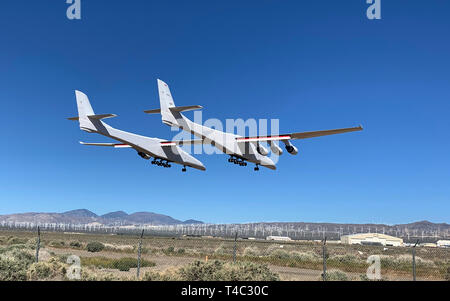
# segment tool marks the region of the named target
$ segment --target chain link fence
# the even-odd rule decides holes
[[[237,233],[227,238],[193,235],[182,235],[169,237],[149,235],[145,233],[125,234],[101,234],[46,232],[40,231],[40,236],[34,231],[9,231],[0,231],[0,274],[8,272],[1,270],[4,266],[1,261],[5,259],[6,250],[22,245],[32,254],[30,265],[34,266],[37,259],[41,264],[57,259],[63,264],[73,265],[76,260],[68,261],[71,255],[78,258],[81,271],[90,271],[89,277],[81,272],[81,276],[102,280],[118,279],[183,280],[180,270],[194,278],[198,274],[186,272],[189,267],[196,267],[196,271],[212,269],[217,261],[224,265],[231,271],[218,273],[215,277],[238,277],[233,279],[241,279],[237,273],[244,272],[247,280],[270,279],[276,275],[276,280],[289,281],[437,281],[450,280],[450,248],[425,246],[419,242],[406,246],[395,246],[344,244],[339,241],[326,239],[310,241],[268,240],[240,237]],[[269,273],[270,278],[258,278],[258,273]],[[273,239],[283,239],[278,236]],[[253,271],[248,273],[245,269]]]

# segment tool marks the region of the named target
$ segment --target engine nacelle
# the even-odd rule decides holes
[[[287,144],[286,147],[287,152],[292,155],[297,155],[298,153],[298,148],[294,146],[291,144]]]
[[[279,147],[279,146],[274,143],[270,143],[269,146],[270,144],[271,151],[275,154],[279,156],[283,154],[283,149]]]
[[[152,157],[150,156],[149,155],[142,152],[138,152],[138,155],[142,158],[146,160],[148,160]]]
[[[258,145],[257,148],[258,153],[262,155],[263,156],[267,156],[269,152],[268,151],[266,148],[261,145]]]

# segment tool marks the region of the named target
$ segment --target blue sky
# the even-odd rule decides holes
[[[0,90],[2,138],[0,144],[0,214],[36,211],[58,212],[85,207],[99,214],[117,210],[159,212],[182,220],[193,218],[209,222],[287,221],[377,223],[405,223],[424,219],[436,222],[450,222],[450,39],[450,3],[446,1],[382,1],[382,20],[371,21],[366,18],[365,0],[279,1],[143,1],[82,1],[82,20],[72,22],[66,18],[65,0],[41,0],[37,1],[3,1],[0,5]],[[203,118],[210,118],[279,118],[281,132],[319,130],[364,124],[365,132],[296,141],[300,156],[282,155],[276,172],[263,168],[260,173],[228,164],[226,155],[196,155],[208,167],[206,172],[191,170],[182,175],[180,168],[164,169],[154,167],[137,156],[133,150],[81,147],[77,141],[110,142],[106,138],[80,131],[77,124],[64,119],[76,115],[74,90],[78,89],[88,94],[96,113],[114,113],[120,116],[107,122],[113,127],[149,136],[171,139],[175,134],[155,116],[146,115],[141,111],[158,107],[157,77],[169,83],[177,105],[204,105]]]

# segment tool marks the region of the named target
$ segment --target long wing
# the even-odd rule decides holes
[[[106,147],[123,148],[132,148],[132,146],[126,144],[116,143],[90,143],[80,142],[80,144],[90,146],[101,146]]]
[[[204,144],[204,140],[181,140],[177,141],[163,141],[159,144],[163,147],[177,146],[188,145]],[[90,143],[80,142],[80,144],[88,146],[100,146],[104,147],[123,148],[132,148],[132,146],[126,144],[120,143]]]
[[[164,141],[160,143],[162,147],[163,146],[176,146],[189,145],[193,145],[204,144],[204,140],[196,139],[198,140],[187,140],[169,141]]]
[[[332,135],[351,132],[359,131],[363,131],[362,125],[358,127],[348,128],[328,130],[297,133],[282,135],[268,136],[248,137],[236,138],[237,142],[257,142],[278,141],[283,141],[299,139],[303,139],[323,136]]]

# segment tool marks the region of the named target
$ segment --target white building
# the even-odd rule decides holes
[[[375,233],[364,233],[360,234],[346,235],[341,237],[341,243],[346,244],[374,245],[393,246],[402,246],[404,241],[400,238],[395,237],[383,234]]]
[[[292,239],[288,237],[276,236],[270,236],[266,237],[266,240],[281,241],[292,241]]]

